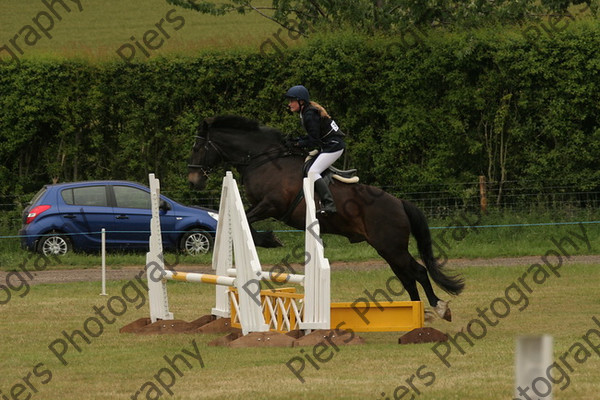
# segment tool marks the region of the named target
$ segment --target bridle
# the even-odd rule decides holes
[[[213,149],[219,158],[215,164],[217,165],[222,162],[226,161],[230,161],[233,166],[240,167],[256,167],[266,163],[274,159],[291,155],[290,151],[283,151],[280,149],[273,149],[256,155],[248,154],[238,161],[229,160],[226,154],[221,147],[220,147],[210,139],[209,132],[207,132],[206,136],[196,135],[196,142],[193,148],[194,153],[204,146],[204,154],[201,160],[198,161],[198,164],[188,164],[188,168],[199,170],[207,178],[212,171],[214,167],[206,167],[206,160],[209,149]],[[258,160],[262,157],[266,158],[262,160]]]
[[[203,164],[205,164],[208,153],[209,147],[212,147],[215,151],[219,158],[219,161],[225,161],[225,154],[223,150],[210,140],[208,132],[206,136],[196,135],[196,143],[195,143],[192,151],[197,152],[204,143],[204,152],[203,159],[197,164],[188,164],[188,169],[193,169],[200,170],[204,177],[208,177],[213,168],[211,167],[207,167]]]

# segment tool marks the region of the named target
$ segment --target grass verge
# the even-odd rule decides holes
[[[529,218],[520,218],[517,214],[503,217],[494,216],[461,218],[456,217],[443,220],[434,220],[430,222],[434,253],[442,260],[449,258],[484,258],[544,255],[548,250],[557,247],[554,243],[570,237],[574,245],[565,242],[571,255],[600,254],[600,223],[586,223],[596,221],[592,215],[586,218],[557,221],[561,223],[569,221],[585,221],[581,223],[558,225],[502,226],[520,224],[543,224],[553,220],[549,217]],[[274,265],[280,263],[301,263],[304,259],[304,232],[293,231],[279,222],[265,222],[256,226],[260,229],[272,229],[284,244],[284,247],[270,249],[258,248],[258,253],[263,265]],[[324,234],[325,254],[331,262],[356,262],[380,259],[376,251],[366,243],[351,244],[343,237]],[[0,270],[13,270],[28,256],[27,252],[20,250],[18,238],[0,239]],[[60,263],[50,263],[47,268],[96,268],[102,264],[99,254],[79,254],[75,253],[60,257]],[[108,253],[106,265],[110,268],[119,268],[126,265],[145,265],[145,252],[137,253]],[[178,265],[211,264],[212,255],[189,256],[173,253],[166,253],[166,260],[169,264]],[[412,254],[418,257],[414,239],[411,237],[410,250]],[[469,221],[481,228],[462,228]]]
[[[511,300],[507,314],[495,299],[506,297],[507,288],[525,274],[531,266],[486,268],[476,267],[459,269],[467,281],[466,291],[452,302],[454,322],[436,321],[433,326],[455,336],[462,331],[468,335],[470,342],[459,336],[445,359],[451,366],[446,366],[428,344],[403,346],[397,345],[398,333],[379,333],[361,334],[367,341],[367,345],[326,349],[322,354],[330,360],[312,365],[307,361],[302,376],[305,382],[301,383],[285,364],[294,357],[302,358],[312,354],[313,349],[233,349],[209,347],[207,343],[219,335],[138,336],[118,333],[120,327],[148,313],[144,298],[128,288],[127,310],[115,318],[105,310],[109,298],[98,296],[97,283],[79,283],[52,285],[36,285],[25,298],[16,297],[0,308],[6,323],[0,325],[3,344],[0,348],[0,390],[6,394],[13,388],[31,394],[33,399],[129,399],[149,381],[158,386],[155,376],[162,368],[168,367],[164,358],[182,354],[183,349],[194,352],[194,342],[203,361],[204,367],[189,358],[191,369],[180,360],[178,364],[182,375],[175,375],[172,398],[159,386],[164,395],[174,399],[334,399],[399,398],[404,391],[420,399],[474,399],[511,397],[513,388],[515,338],[524,334],[553,334],[555,360],[559,362],[562,355],[572,366],[559,381],[558,369],[553,371],[557,382],[554,387],[554,399],[595,399],[600,357],[593,351],[575,353],[575,343],[584,344],[581,336],[596,326],[591,317],[600,318],[596,284],[600,278],[600,267],[588,265],[573,265],[566,263],[560,271],[560,277],[549,275],[543,283],[533,284],[528,274],[531,292],[509,292]],[[391,273],[387,268],[366,273],[349,270],[334,272],[332,276],[332,299],[350,301],[382,287]],[[211,286],[169,282],[170,306],[176,318],[190,320],[209,310],[213,300],[213,290]],[[87,336],[89,343],[76,334],[64,355],[66,366],[48,349],[51,344],[78,330],[85,334],[85,326],[97,336]],[[482,321],[481,310],[490,308],[491,303],[505,316],[497,319],[487,310],[488,317],[495,325],[485,324],[485,335],[480,324],[468,325],[476,319]],[[122,296],[125,282],[109,282],[109,296]],[[101,319],[96,310],[103,308],[105,315],[115,319],[111,324],[102,323],[102,329],[89,318]],[[591,337],[598,346],[600,335]],[[151,387],[147,384],[143,394]]]

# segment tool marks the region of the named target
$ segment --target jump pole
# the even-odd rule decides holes
[[[166,269],[164,279],[177,281],[190,282],[204,283],[217,285],[232,286],[236,286],[236,280],[234,277],[222,276],[207,274],[193,273],[179,272],[167,270]]]

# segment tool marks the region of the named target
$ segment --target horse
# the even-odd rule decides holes
[[[305,229],[305,199],[298,201],[302,189],[304,156],[287,145],[283,133],[274,128],[263,125],[254,120],[238,116],[225,115],[205,119],[198,130],[188,166],[188,179],[191,185],[200,190],[204,188],[208,177],[214,168],[222,166],[235,168],[241,175],[246,196],[251,205],[246,214],[249,224],[269,218],[279,219],[295,229]],[[400,199],[376,187],[356,183],[348,184],[333,180],[330,186],[338,213],[318,216],[321,232],[345,236],[352,243],[367,241],[389,265],[413,301],[421,300],[416,283],[421,285],[435,314],[446,320],[451,321],[451,312],[447,303],[435,295],[429,276],[442,289],[450,295],[459,295],[464,288],[464,279],[460,276],[446,274],[434,256],[431,236],[427,221],[422,211],[409,201]],[[410,233],[415,237],[419,253],[424,266],[415,260],[408,250]]]

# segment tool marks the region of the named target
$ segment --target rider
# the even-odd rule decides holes
[[[335,214],[337,210],[327,183],[322,178],[321,173],[329,168],[343,153],[346,145],[343,139],[344,134],[322,106],[315,102],[310,101],[309,91],[302,85],[292,86],[284,96],[289,99],[289,109],[293,112],[299,112],[302,125],[308,134],[297,142],[296,146],[307,148],[319,148],[320,151],[307,173],[316,172],[315,190],[321,199],[322,208],[318,212],[322,214]]]

